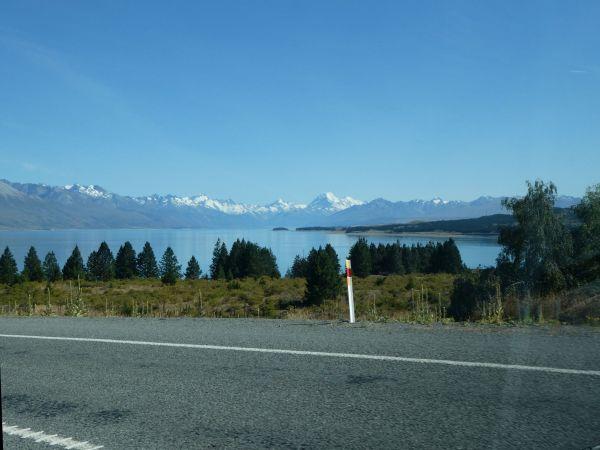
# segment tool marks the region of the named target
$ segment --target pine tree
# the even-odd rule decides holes
[[[338,254],[337,253],[331,244],[327,244],[324,249],[331,259],[335,269],[338,274],[342,273],[341,272],[341,267]]]
[[[149,242],[146,242],[142,250],[139,254],[137,260],[137,268],[139,275],[144,278],[158,278],[159,274],[158,268],[154,252]]]
[[[319,250],[312,249],[307,259],[307,266],[305,300],[308,305],[320,305],[324,300],[333,299],[340,293],[341,280],[339,272],[337,271],[330,254],[319,246]]]
[[[426,273],[430,272],[429,267],[430,269],[432,258],[438,247],[442,247],[442,255],[445,255],[445,250],[442,244],[438,243],[428,242],[425,246],[421,247],[419,252],[420,258],[420,267],[419,272]]]
[[[40,260],[34,247],[31,246],[25,258],[24,263],[23,276],[24,280],[29,281],[43,281],[43,276],[42,265]]]
[[[227,278],[239,279],[247,276],[248,256],[246,249],[246,241],[243,239],[236,239],[232,245],[227,257],[222,259],[226,260],[225,266],[225,270],[228,275]]]
[[[119,279],[129,279],[138,275],[136,253],[129,241],[126,241],[119,249],[115,261],[115,276]]]
[[[174,285],[177,280],[181,278],[181,265],[179,265],[178,261],[171,247],[167,247],[163,255],[159,265],[161,278],[162,282],[166,284]]]
[[[98,260],[97,251],[92,251],[89,255],[86,263],[85,270],[86,278],[92,280],[99,280],[97,273],[101,271],[98,267]]]
[[[353,274],[359,277],[365,277],[371,274],[372,270],[372,262],[370,249],[365,238],[361,237],[357,241],[350,249],[349,258],[351,260],[352,270]]]
[[[372,242],[369,246],[369,252],[371,259],[371,274],[380,274],[384,273],[383,260],[384,255],[382,243],[377,246]]]
[[[463,269],[463,264],[460,252],[454,240],[450,238],[442,244],[443,264],[444,272],[454,274],[460,273]]]
[[[79,278],[83,278],[85,274],[83,259],[81,255],[80,251],[77,245],[76,245],[72,252],[70,256],[67,260],[63,268],[63,278],[66,280],[75,280]]]
[[[286,274],[286,278],[306,278],[308,269],[308,262],[307,258],[304,258],[297,255],[294,260],[292,265]]]
[[[223,251],[223,245],[219,253],[219,258],[225,261],[225,272],[228,278],[240,278],[251,277],[255,278],[263,276],[267,276],[275,278],[279,278],[280,274],[276,263],[276,259],[272,252],[269,248],[259,246],[255,243],[238,239],[233,244],[228,256]]]
[[[431,256],[429,264],[427,271],[431,273],[437,273],[444,272],[444,259],[445,255],[444,254],[444,250],[442,244],[438,243],[435,248]]]
[[[88,258],[87,269],[87,274],[89,279],[94,280],[107,281],[113,279],[115,275],[115,263],[113,255],[105,240],[100,245],[97,251],[92,252]]]
[[[405,270],[405,273],[412,273],[416,272],[413,249],[405,244],[402,247],[402,260],[403,266]]]
[[[58,281],[62,278],[62,274],[55,255],[51,250],[46,256],[43,263],[43,268],[44,278],[49,282],[54,282]]]
[[[265,247],[261,247],[259,253],[260,265],[260,269],[257,274],[253,275],[256,277],[265,275],[274,278],[280,278],[281,276],[277,265],[275,256],[270,249]]]
[[[16,283],[20,281],[20,279],[16,262],[8,246],[7,246],[4,251],[0,258],[0,283],[11,285]]]
[[[192,256],[189,261],[186,270],[185,275],[185,279],[188,280],[195,280],[199,278],[202,272],[200,268],[200,266],[198,262],[194,256]]]
[[[228,260],[229,256],[226,245],[219,238],[214,246],[212,262],[210,268],[210,275],[211,279],[223,279],[227,277],[227,272]]]
[[[386,245],[385,249],[384,264],[386,273],[391,274],[404,274],[405,272],[402,259],[402,248],[398,242],[390,245]]]

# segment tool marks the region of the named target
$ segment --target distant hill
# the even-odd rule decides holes
[[[423,233],[427,232],[432,233],[438,232],[464,234],[498,234],[500,226],[510,226],[515,224],[514,216],[507,214],[494,214],[492,215],[469,219],[446,220],[401,224],[394,224],[374,226],[367,226],[349,227],[344,230],[348,233],[353,233],[370,231],[374,231],[392,233]]]
[[[483,235],[491,235],[498,234],[501,227],[508,226],[512,226],[516,224],[515,220],[512,215],[506,214],[495,214],[476,218],[404,223],[346,227],[303,227],[297,228],[297,231],[335,231],[349,233],[362,233],[371,232],[394,233],[449,233]],[[567,225],[572,226],[578,223],[572,208],[556,208],[556,212],[564,215]]]
[[[505,197],[496,197],[482,196],[472,201],[449,201],[438,198],[429,201],[417,200],[392,202],[381,198],[359,205],[351,207],[326,217],[317,222],[313,222],[310,226],[327,226],[340,227],[380,224],[404,224],[416,221],[434,221],[476,218],[507,213],[501,203]],[[580,199],[575,197],[567,196],[558,196],[556,206],[560,208],[567,208],[578,203]]]
[[[502,197],[481,197],[472,201],[449,201],[440,199],[391,202],[381,198],[366,202],[349,197],[338,197],[329,192],[320,195],[307,204],[288,202],[281,199],[264,205],[238,203],[230,199],[224,200],[213,199],[202,194],[192,196],[154,195],[138,197],[125,196],[112,193],[97,185],[82,185],[52,186],[30,183],[17,183],[0,179],[0,229],[124,228],[260,228],[317,226],[322,227],[338,227],[371,226],[377,224],[406,224],[415,220],[431,222],[475,218],[505,213],[501,205]],[[579,199],[572,197],[559,197],[557,206],[564,207],[577,203]]]

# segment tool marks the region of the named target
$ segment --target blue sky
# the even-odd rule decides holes
[[[503,1],[245,1],[184,2],[110,1],[105,2],[4,0],[0,4],[0,177],[16,181],[99,184],[116,193],[138,195],[154,193],[203,194],[249,202],[268,202],[278,197],[305,202],[322,190],[367,200],[380,196],[393,200],[440,197],[467,200],[482,195],[510,195],[523,192],[525,179],[554,180],[562,194],[581,194],[588,185],[600,182],[600,1]]]

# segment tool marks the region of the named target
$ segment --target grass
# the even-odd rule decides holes
[[[29,282],[12,286],[0,285],[0,314],[7,315],[170,317],[216,317],[223,318],[246,317],[293,319],[348,320],[348,308],[344,283],[340,278],[340,295],[335,299],[325,301],[322,305],[306,307],[302,302],[305,286],[304,279],[273,279],[264,277],[259,279],[179,281],[175,286],[164,285],[158,280],[116,280],[105,282],[78,281],[73,282],[63,281],[52,284]],[[353,279],[356,316],[357,320],[375,322],[395,321],[426,324],[452,322],[447,315],[454,277],[448,274],[413,274],[409,275],[375,276]],[[500,297],[482,306],[479,322],[488,324],[527,323],[566,323],[600,325],[600,280],[569,292],[540,299],[531,299],[527,305],[523,300]]]
[[[264,277],[259,279],[179,281],[175,286],[165,286],[158,280],[116,280],[105,282],[78,281],[73,282],[63,281],[51,284],[30,282],[12,286],[0,285],[0,313],[14,315],[130,316],[153,317],[248,317],[283,318],[347,319],[348,309],[343,283],[340,279],[340,295],[336,299],[325,301],[321,306],[303,307],[302,302],[305,286],[304,279],[273,279]],[[357,319],[375,321],[395,320],[428,321],[440,318],[448,305],[453,279],[452,275],[436,274],[437,275],[373,276],[362,279],[354,277],[354,288]]]

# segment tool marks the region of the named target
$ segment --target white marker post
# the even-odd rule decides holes
[[[351,263],[350,259],[346,259],[346,274],[347,280],[348,296],[350,323],[355,323],[355,314],[353,294],[352,278]]]

